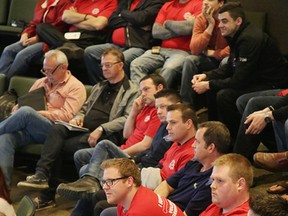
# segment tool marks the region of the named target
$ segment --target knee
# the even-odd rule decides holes
[[[114,145],[115,147],[114,143],[113,143],[109,140],[103,140],[101,141],[97,144],[95,148],[108,149],[113,147]]]
[[[73,156],[74,162],[77,162],[81,160],[82,156],[82,152],[81,151],[83,150],[79,150],[75,152]]]
[[[247,102],[243,97],[244,96],[240,96],[236,101],[236,106],[237,108],[240,113],[243,113],[246,106]]]
[[[91,59],[91,58],[95,59],[100,60],[101,56],[101,54],[103,50],[99,51],[98,50],[96,46],[91,46],[87,47],[84,51],[84,58],[87,59],[85,58]]]
[[[134,59],[130,64],[130,69],[133,70],[133,68],[136,68],[141,66],[141,59],[140,58],[142,57],[138,57]]]
[[[250,98],[247,103],[245,107],[245,109],[253,111],[258,111],[254,109],[256,108],[258,104],[258,100],[257,99],[253,97],[254,98]]]
[[[77,150],[74,154],[74,161],[79,161],[84,159],[89,161],[93,151],[92,147],[90,150],[90,148],[88,149],[83,149]]]
[[[21,115],[28,116],[37,114],[37,112],[32,108],[28,106],[23,106],[21,107],[20,107],[14,115],[17,114],[17,115]]]

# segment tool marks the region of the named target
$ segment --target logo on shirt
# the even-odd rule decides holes
[[[190,12],[186,12],[183,17],[186,21],[187,20],[190,18],[191,18],[192,14]]]
[[[146,116],[144,120],[144,122],[148,122],[150,120],[150,116]]]
[[[242,62],[247,62],[247,58],[243,57],[239,57],[239,61]]]
[[[97,8],[95,8],[92,10],[92,14],[96,15],[97,14],[101,11]]]
[[[172,160],[169,165],[169,169],[172,170],[174,170],[175,164],[175,160]]]

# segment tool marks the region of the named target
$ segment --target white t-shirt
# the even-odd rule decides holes
[[[4,199],[0,197],[0,212],[7,216],[16,216],[15,210],[14,209],[12,205],[10,204]]]

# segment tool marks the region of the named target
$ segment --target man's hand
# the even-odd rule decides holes
[[[196,83],[192,85],[193,90],[199,94],[203,94],[204,93],[208,90],[209,90],[209,81],[202,81],[200,82],[196,82]]]
[[[138,114],[143,108],[145,104],[143,103],[142,96],[140,96],[134,100],[132,110],[135,114]]]
[[[245,125],[249,125],[245,132],[245,134],[258,134],[262,132],[262,131],[266,126],[265,117],[267,114],[267,112],[259,111],[255,112],[253,112],[253,113],[249,115],[244,123]]]
[[[30,38],[28,38],[25,42],[21,43],[25,46],[27,46],[32,45],[38,42],[39,41],[37,37],[35,36]]]
[[[203,14],[207,20],[208,24],[213,26],[213,28],[215,24],[215,20],[213,16],[214,14],[215,9],[207,4],[205,4],[203,8]]]
[[[95,147],[99,138],[100,138],[102,134],[102,130],[101,132],[97,127],[89,136],[88,138],[88,142],[91,147]]]
[[[72,121],[71,119],[69,123],[73,125],[74,125],[78,126],[83,127],[83,118],[76,118],[78,117],[72,119]]]
[[[192,14],[188,15],[184,15],[186,16],[184,18],[188,21],[194,21],[195,20],[195,16]]]
[[[77,12],[77,8],[76,8],[72,6],[72,7],[69,8],[70,11]]]
[[[28,34],[27,33],[23,33],[21,36],[20,41],[23,46],[27,46],[25,45],[27,40],[28,40]]]
[[[66,10],[63,12],[63,16],[68,17],[75,16],[76,13],[77,15],[77,10],[76,9],[72,7],[73,8],[68,9],[70,10]]]
[[[191,82],[193,85],[197,83],[198,82],[204,81],[206,78],[207,77],[206,74],[196,74],[198,75],[194,75],[192,80],[191,81]]]

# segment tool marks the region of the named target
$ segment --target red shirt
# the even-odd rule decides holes
[[[189,15],[193,15],[196,16],[201,13],[202,9],[202,4],[203,0],[191,0],[183,4],[180,4],[178,0],[173,0],[173,1],[165,3],[160,10],[157,17],[156,18],[155,23],[160,23],[162,26],[166,20],[178,20],[176,21],[186,20]],[[185,35],[187,36],[182,36],[168,39],[162,41],[161,47],[166,48],[178,49],[183,50],[190,50],[189,45],[191,37],[191,35]]]
[[[160,172],[162,179],[163,180],[164,180],[172,175],[179,170],[190,160],[194,157],[194,149],[191,145],[195,142],[195,138],[194,137],[182,145],[180,145],[177,143],[173,143],[173,144],[165,154],[163,158],[159,163],[163,166]]]
[[[55,0],[50,6],[44,1],[46,0],[41,0],[39,1],[38,1],[35,7],[34,13],[34,17],[32,21],[30,21],[30,23],[29,27],[25,28],[23,32],[24,33],[28,33],[28,37],[32,37],[36,35],[36,27],[41,23],[46,22],[44,23],[49,23],[57,28],[59,31],[64,32],[68,30],[69,26],[69,25],[62,21],[62,15],[64,10],[71,6],[71,1],[69,0]]]
[[[132,134],[131,135],[123,145],[121,145],[121,149],[123,150],[143,140],[144,136],[146,135],[153,138],[155,135],[160,125],[160,121],[157,115],[157,111],[155,107],[147,106],[145,106],[141,112],[140,112],[136,118],[136,126]]]
[[[126,46],[125,32],[125,28],[123,27],[121,28],[115,29],[112,34],[112,42],[117,45],[120,46]],[[136,7],[141,1],[142,0],[134,0],[131,5],[130,7],[130,11],[133,11]]]
[[[119,205],[118,204],[117,211],[117,216],[150,216],[148,215],[155,216],[184,216],[184,214],[174,203],[169,200],[158,195],[151,190],[142,186],[140,186],[134,197],[128,210],[129,211],[125,211],[123,206]]]
[[[77,10],[78,13],[86,14],[94,16],[94,17],[103,16],[109,19],[109,18],[115,9],[116,11],[117,5],[117,0],[98,0],[94,1],[90,0],[76,0],[73,5]],[[69,30],[70,31],[76,30],[78,28],[74,26],[71,26]]]
[[[243,203],[243,204],[232,210],[231,211],[224,214],[222,214],[222,210],[221,208],[217,206],[213,203],[209,206],[206,209],[206,210],[201,213],[200,216],[247,216],[247,214],[249,210],[249,202],[250,200],[247,201]]]

